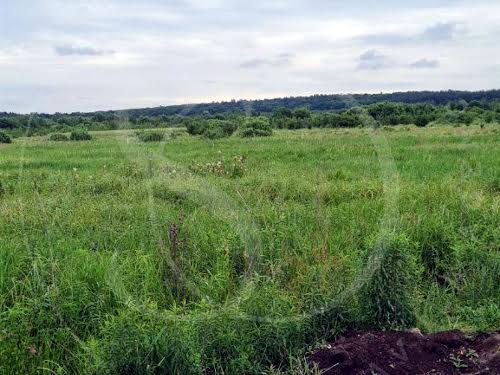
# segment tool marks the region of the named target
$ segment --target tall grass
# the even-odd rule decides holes
[[[307,348],[348,328],[365,327],[368,292],[356,287],[374,250],[373,241],[379,234],[386,200],[379,155],[370,129],[320,130],[278,131],[271,137],[245,139],[233,137],[215,141],[179,136],[160,143],[142,143],[129,131],[93,133],[91,142],[58,143],[42,138],[16,139],[13,144],[0,145],[0,373],[51,373],[62,374],[143,373],[148,374],[255,373],[285,371],[308,372],[298,360]],[[398,173],[399,192],[397,230],[404,239],[404,250],[411,263],[393,257],[394,265],[409,265],[402,280],[394,267],[387,268],[403,283],[400,291],[386,284],[377,295],[387,301],[386,295],[411,298],[411,313],[420,329],[431,331],[453,328],[472,330],[498,329],[500,325],[500,241],[498,199],[500,129],[491,124],[483,128],[397,128],[384,134]],[[236,176],[213,173],[191,167],[245,156],[245,166]]]

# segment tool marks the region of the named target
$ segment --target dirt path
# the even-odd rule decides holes
[[[347,334],[331,344],[321,348],[310,354],[308,358],[310,363],[316,363],[324,375],[345,374],[391,375],[396,374],[431,374],[435,375],[456,374],[500,374],[500,333],[480,334],[469,336],[459,331],[451,331],[427,335],[423,335],[417,330],[406,332],[382,332],[374,331],[352,332]]]

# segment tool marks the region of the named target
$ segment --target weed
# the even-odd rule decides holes
[[[466,350],[465,355],[469,360],[473,360],[478,358],[478,352],[473,349],[470,348]]]
[[[234,156],[231,163],[226,163],[224,159],[215,162],[202,164],[198,163],[190,166],[190,170],[195,173],[203,175],[211,174],[217,176],[224,176],[233,178],[238,177],[242,177],[246,169],[245,165],[246,159],[244,156]]]
[[[450,354],[449,359],[450,361],[456,369],[468,368],[467,367],[469,366],[458,356],[453,355],[455,354]]]

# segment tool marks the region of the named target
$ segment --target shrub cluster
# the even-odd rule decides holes
[[[87,131],[83,130],[78,130],[80,131],[75,131],[71,132],[70,136],[70,140],[73,141],[84,141],[91,140],[92,138],[92,137]]]
[[[194,119],[188,123],[187,128],[188,133],[192,135],[201,135],[209,139],[218,139],[230,136],[237,130],[238,126],[236,122],[232,120],[212,119]]]
[[[241,137],[254,137],[267,136],[271,136],[273,132],[271,125],[268,119],[264,117],[253,117],[255,118],[250,118],[246,120],[238,130],[238,135]]]
[[[10,137],[10,136],[3,132],[0,132],[0,143],[11,143],[12,141]]]

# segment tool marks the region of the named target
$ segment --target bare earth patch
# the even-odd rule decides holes
[[[417,330],[403,332],[397,331],[357,331],[348,333],[334,342],[315,351],[309,355],[308,360],[311,364],[316,364],[323,374],[327,375],[348,374],[377,374],[382,375],[391,374],[431,374],[435,375],[456,374],[500,374],[500,333],[467,335],[457,330],[427,335],[423,335]]]

